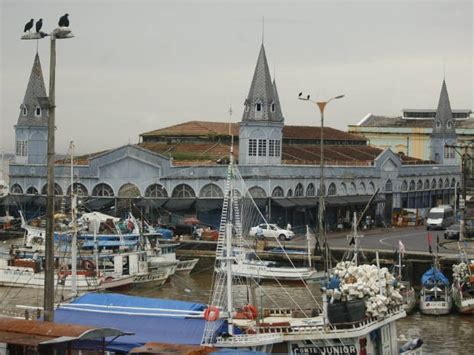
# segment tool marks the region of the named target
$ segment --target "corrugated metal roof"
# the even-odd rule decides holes
[[[109,328],[101,328],[70,324],[62,324],[51,322],[44,322],[40,321],[6,318],[0,318],[0,343],[35,346],[84,339],[98,339],[104,337],[125,335],[130,333],[125,333],[117,329]]]

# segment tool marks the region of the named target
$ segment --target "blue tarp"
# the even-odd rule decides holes
[[[134,347],[141,346],[148,342],[158,342],[178,344],[199,345],[201,342],[206,321],[201,318],[193,318],[161,316],[155,314],[165,312],[156,308],[190,311],[202,311],[207,305],[196,303],[113,294],[101,293],[91,293],[82,296],[70,304],[66,304],[56,310],[55,315],[55,322],[117,328],[125,332],[131,332],[135,335],[121,337],[106,346],[109,351],[128,351]],[[221,328],[225,321],[217,321]],[[115,306],[114,308],[100,307],[98,306]]]
[[[437,269],[433,267],[432,267],[422,275],[422,285],[425,286],[433,286],[436,284],[443,284],[447,287],[449,285],[449,281],[443,273]]]

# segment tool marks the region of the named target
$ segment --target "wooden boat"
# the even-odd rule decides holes
[[[445,315],[450,313],[452,308],[452,301],[451,290],[448,279],[445,277],[437,267],[435,262],[435,265],[425,272],[422,277],[422,287],[420,292],[419,307],[421,313],[431,315]]]
[[[338,264],[323,290],[322,301],[315,310],[295,302],[295,308],[259,308],[251,286],[247,305],[234,303],[233,288],[235,284],[262,287],[253,281],[257,275],[249,273],[243,278],[235,275],[239,264],[239,251],[250,246],[245,239],[246,227],[267,221],[245,220],[253,217],[240,214],[240,207],[248,212],[252,203],[245,204],[251,197],[243,183],[238,184],[243,180],[238,171],[233,165],[233,159],[231,154],[218,240],[216,254],[215,274],[210,305],[204,312],[204,317],[207,321],[203,337],[202,344],[222,348],[245,349],[266,352],[297,354],[305,353],[322,354],[371,354],[375,353],[398,354],[399,350],[396,333],[396,320],[403,318],[406,314],[401,303],[402,297],[393,284],[393,277],[386,268],[382,269],[373,265],[358,266],[350,262]],[[309,287],[305,287],[313,301],[317,301]],[[370,336],[375,332],[384,335],[374,338]],[[262,217],[257,210],[253,215]],[[340,309],[344,309],[344,316],[341,317]],[[421,353],[421,345],[416,351]],[[403,353],[413,353],[411,349]],[[359,291],[364,294],[359,298]]]
[[[460,313],[465,314],[474,314],[474,262],[468,262],[466,257],[465,262],[453,265],[453,274],[452,295],[455,307]]]

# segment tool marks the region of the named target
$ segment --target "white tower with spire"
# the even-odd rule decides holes
[[[15,157],[15,162],[19,164],[38,164],[45,165],[47,157],[47,139],[48,109],[40,106],[37,97],[47,97],[43,76],[41,65],[38,53],[36,53],[33,65],[24,99],[20,107],[20,114],[15,129],[15,140],[16,144]]]
[[[431,138],[431,159],[439,164],[448,165],[456,165],[456,157],[454,148],[450,147],[446,147],[446,145],[455,145],[457,140],[457,136],[455,128],[455,120],[452,113],[449,97],[445,80],[443,79],[437,110],[433,123]]]
[[[284,119],[281,108],[279,98],[275,81],[272,82],[263,43],[262,43],[248,97],[245,101],[245,106],[242,120],[240,123],[239,146],[239,165],[274,165],[281,164],[282,148],[282,131],[284,124]]]

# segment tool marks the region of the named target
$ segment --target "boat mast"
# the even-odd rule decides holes
[[[228,334],[233,335],[232,313],[233,309],[232,284],[232,244],[233,224],[232,226],[233,218],[234,191],[233,184],[233,179],[231,175],[230,180],[230,192],[229,211],[226,230],[226,264],[227,278],[226,282],[227,288],[227,301],[228,323]],[[229,162],[231,173],[233,175],[233,135],[231,135],[231,142],[229,158]],[[231,108],[230,110],[230,116],[232,113]],[[230,131],[230,124],[229,129]]]
[[[74,185],[73,187],[74,179],[74,167],[73,163],[74,151],[74,143],[71,139],[70,146],[70,171],[71,200],[71,216],[73,231],[71,245],[71,273],[72,271],[71,280],[71,289],[73,297],[77,296],[77,232],[76,219],[77,197],[74,191]]]
[[[311,252],[311,245],[310,240],[311,242],[310,236],[309,229],[308,225],[306,225],[307,249],[308,261],[308,265],[310,269],[312,267]]]

